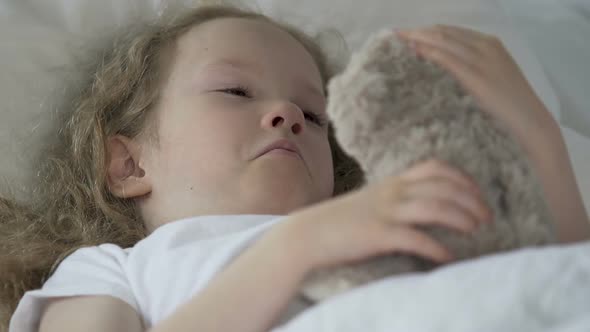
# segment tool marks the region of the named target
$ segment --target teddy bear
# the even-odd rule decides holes
[[[479,109],[474,99],[468,95],[453,76],[437,65],[418,56],[388,29],[374,34],[358,52],[354,53],[345,68],[329,82],[327,112],[333,126],[336,140],[347,154],[357,161],[362,170],[366,186],[387,176],[398,174],[418,162],[433,158],[442,160],[471,176],[479,186],[494,216],[494,222],[468,235],[450,229],[434,226],[423,226],[418,228],[448,248],[459,261],[519,248],[552,244],[556,241],[555,227],[539,181],[523,149],[501,124]],[[340,293],[385,277],[406,273],[430,271],[438,267],[436,263],[408,254],[391,254],[369,259],[363,262],[312,271],[303,283],[298,296],[309,306]]]

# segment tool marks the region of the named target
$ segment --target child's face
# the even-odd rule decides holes
[[[153,151],[145,167],[152,184],[152,193],[144,204],[143,215],[157,224],[185,217],[206,214],[287,214],[295,209],[331,197],[333,189],[333,167],[326,125],[320,126],[310,111],[325,116],[325,98],[320,74],[313,59],[303,46],[287,33],[268,23],[253,20],[233,19],[214,20],[198,26],[180,38],[168,80],[164,84],[157,117],[160,140],[160,148]],[[300,155],[274,152],[258,156],[262,149],[280,139],[287,139],[299,148]]]

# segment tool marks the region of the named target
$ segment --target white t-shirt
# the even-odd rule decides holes
[[[87,295],[110,295],[127,303],[136,310],[143,320],[146,329],[169,316],[178,306],[187,301],[200,290],[227,264],[241,252],[255,241],[265,230],[285,217],[273,215],[219,215],[215,216],[202,216],[184,219],[163,225],[133,247],[124,249],[114,244],[107,244],[79,249],[63,260],[54,273],[44,284],[41,289],[26,292],[11,319],[9,332],[37,332],[41,314],[49,299],[56,297]]]

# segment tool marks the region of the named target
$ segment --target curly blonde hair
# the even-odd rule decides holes
[[[150,116],[158,100],[161,78],[166,67],[164,54],[171,49],[178,37],[196,25],[218,18],[245,18],[265,21],[277,25],[298,40],[314,58],[321,73],[325,89],[331,76],[326,56],[316,41],[294,27],[273,20],[256,12],[225,5],[208,5],[191,10],[178,17],[144,25],[117,38],[116,42],[110,44],[92,68],[92,72],[71,105],[61,110],[53,140],[40,153],[38,175],[25,203],[18,202],[15,197],[0,197],[0,331],[7,331],[9,320],[18,303],[26,291],[40,288],[64,258],[81,247],[112,243],[124,248],[132,246],[148,235],[134,200],[118,198],[111,194],[107,184],[107,138],[119,134],[132,138],[142,135],[156,135]],[[335,184],[334,197],[357,187],[364,181],[358,165],[343,152],[334,139],[333,130],[330,125],[329,136],[334,164]]]

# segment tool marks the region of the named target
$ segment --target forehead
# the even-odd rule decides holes
[[[237,64],[249,64],[251,69],[265,70],[276,72],[290,72],[295,76],[304,75],[318,84],[317,88],[322,89],[320,73],[313,58],[303,45],[287,32],[271,23],[253,19],[235,18],[222,18],[206,22],[191,29],[178,39],[174,66],[195,68],[213,63],[226,62]]]

